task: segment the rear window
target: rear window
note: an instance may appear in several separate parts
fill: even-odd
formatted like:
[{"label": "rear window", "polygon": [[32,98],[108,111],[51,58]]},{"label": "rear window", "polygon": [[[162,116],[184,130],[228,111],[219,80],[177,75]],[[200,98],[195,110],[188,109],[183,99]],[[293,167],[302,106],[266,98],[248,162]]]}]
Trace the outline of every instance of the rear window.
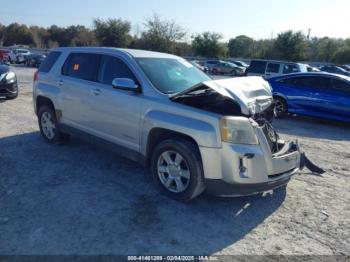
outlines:
[{"label": "rear window", "polygon": [[62,74],[68,76],[85,80],[92,81],[96,81],[97,79],[98,72],[100,60],[101,55],[88,53],[71,53],[67,59],[62,69]]},{"label": "rear window", "polygon": [[261,74],[265,74],[265,73],[267,62],[261,61],[252,61],[249,68],[249,73]]},{"label": "rear window", "polygon": [[282,81],[281,82],[297,87],[305,87],[319,89],[326,89],[331,88],[332,84],[330,79],[326,77],[294,77],[286,79],[285,79]]},{"label": "rear window", "polygon": [[61,54],[61,52],[53,51],[54,52],[50,52],[49,54],[41,64],[38,71],[41,72],[48,73],[52,68],[55,63]]}]

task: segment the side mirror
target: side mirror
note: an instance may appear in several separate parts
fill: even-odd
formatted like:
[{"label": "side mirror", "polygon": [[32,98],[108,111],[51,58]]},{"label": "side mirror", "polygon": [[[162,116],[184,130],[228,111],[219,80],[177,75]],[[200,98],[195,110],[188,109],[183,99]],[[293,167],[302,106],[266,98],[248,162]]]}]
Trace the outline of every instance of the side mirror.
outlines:
[{"label": "side mirror", "polygon": [[134,80],[127,78],[115,78],[114,80],[113,78],[112,84],[113,88],[122,90],[138,92],[140,90],[138,84],[136,84]]}]

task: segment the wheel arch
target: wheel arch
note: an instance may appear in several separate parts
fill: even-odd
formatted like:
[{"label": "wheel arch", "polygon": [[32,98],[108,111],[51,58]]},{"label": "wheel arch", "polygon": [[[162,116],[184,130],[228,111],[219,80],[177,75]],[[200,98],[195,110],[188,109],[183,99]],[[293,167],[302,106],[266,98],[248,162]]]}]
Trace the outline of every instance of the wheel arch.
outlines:
[{"label": "wheel arch", "polygon": [[183,139],[195,145],[198,151],[198,153],[201,159],[201,156],[198,144],[194,138],[186,134],[168,129],[164,128],[156,127],[152,129],[151,129],[149,133],[147,138],[146,149],[146,165],[149,166],[152,153],[156,147],[157,145],[166,140],[171,139]]}]

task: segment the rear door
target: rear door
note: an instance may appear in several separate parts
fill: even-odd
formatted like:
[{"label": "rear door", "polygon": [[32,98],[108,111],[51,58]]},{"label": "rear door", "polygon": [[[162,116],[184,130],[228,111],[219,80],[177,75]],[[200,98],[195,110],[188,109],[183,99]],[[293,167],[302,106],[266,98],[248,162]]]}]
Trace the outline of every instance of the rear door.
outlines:
[{"label": "rear door", "polygon": [[61,79],[59,81],[62,91],[62,99],[61,103],[62,107],[62,122],[84,131],[89,132],[91,127],[91,107],[90,102],[91,96],[95,95],[98,91],[94,85],[96,83],[101,56],[97,54],[87,53],[71,53],[66,60],[63,66]]},{"label": "rear door", "polygon": [[340,117],[342,118],[346,118],[350,121],[350,82],[340,78],[334,78],[333,77],[332,82],[333,83],[332,88],[323,94],[324,97],[326,97],[328,105],[328,109],[330,113]]}]

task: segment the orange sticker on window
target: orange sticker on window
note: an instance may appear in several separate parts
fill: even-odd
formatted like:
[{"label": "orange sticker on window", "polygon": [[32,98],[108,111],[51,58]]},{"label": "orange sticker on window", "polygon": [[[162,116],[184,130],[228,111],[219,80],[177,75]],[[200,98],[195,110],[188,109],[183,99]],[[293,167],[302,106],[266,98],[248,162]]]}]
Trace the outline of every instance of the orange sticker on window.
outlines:
[{"label": "orange sticker on window", "polygon": [[79,69],[79,64],[74,64],[73,70],[76,71],[80,70]]}]

